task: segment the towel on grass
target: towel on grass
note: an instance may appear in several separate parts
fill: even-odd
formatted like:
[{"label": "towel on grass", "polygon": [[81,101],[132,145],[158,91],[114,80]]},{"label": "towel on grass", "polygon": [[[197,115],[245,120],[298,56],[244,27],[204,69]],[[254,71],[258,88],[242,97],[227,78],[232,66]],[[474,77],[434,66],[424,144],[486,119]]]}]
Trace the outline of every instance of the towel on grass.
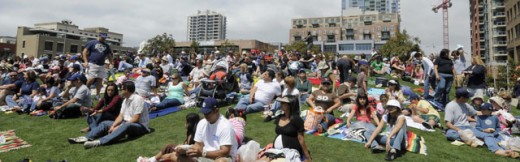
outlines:
[{"label": "towel on grass", "polygon": [[177,106],[173,106],[175,107],[171,107],[163,109],[152,111],[149,113],[149,119],[153,119],[161,116],[165,116],[165,115],[173,113],[182,110]]},{"label": "towel on grass", "polygon": [[405,117],[406,121],[406,125],[409,127],[411,127],[424,131],[431,132],[435,132],[435,130],[433,129],[428,129],[424,127],[421,123],[417,123],[413,121],[412,117],[406,116]]},{"label": "towel on grass", "polygon": [[0,153],[18,149],[23,148],[30,147],[31,145],[27,143],[27,142],[16,136],[14,130],[10,130],[6,131],[2,131],[0,132],[0,136],[2,136],[3,135],[5,139],[5,143],[0,143]]}]

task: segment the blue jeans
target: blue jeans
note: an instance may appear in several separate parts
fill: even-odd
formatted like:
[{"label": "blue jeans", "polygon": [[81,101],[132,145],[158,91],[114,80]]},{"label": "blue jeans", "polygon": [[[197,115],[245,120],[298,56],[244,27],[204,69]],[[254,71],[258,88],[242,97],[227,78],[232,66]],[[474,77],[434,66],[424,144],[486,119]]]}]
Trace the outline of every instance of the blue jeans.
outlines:
[{"label": "blue jeans", "polygon": [[168,108],[170,107],[182,105],[184,103],[181,103],[178,99],[172,98],[174,99],[169,99],[167,98],[165,99],[158,104],[154,105],[158,110]]},{"label": "blue jeans", "polygon": [[[403,125],[396,135],[392,138],[390,140],[391,148],[401,151],[400,150],[406,149],[405,146],[406,138],[407,140],[406,133],[406,125]],[[378,134],[372,143],[371,142],[371,147],[373,148],[379,145],[387,146],[386,145],[386,143],[388,139],[388,136],[379,135]],[[368,130],[364,132],[365,137],[370,138],[373,133],[373,131]]]},{"label": "blue jeans", "polygon": [[107,112],[105,112],[103,113],[94,115],[94,116],[87,115],[87,122],[89,126],[90,130],[92,130],[97,127],[102,122],[107,120],[111,121],[115,120],[116,117],[111,114]]},{"label": "blue jeans", "polygon": [[424,89],[423,98],[425,99],[429,97],[430,81],[430,74],[429,76],[427,72],[424,72],[423,83],[424,81],[423,85],[424,83],[423,88]]},{"label": "blue jeans", "polygon": [[236,110],[245,110],[246,113],[251,113],[263,111],[265,104],[264,104],[260,102],[250,103],[249,98],[250,95],[244,95],[239,101],[235,107]]},{"label": "blue jeans", "polygon": [[124,61],[120,62],[119,61],[118,71],[120,71],[120,72],[125,70],[128,69],[132,69],[133,67],[133,65],[126,62],[122,62]]},{"label": "blue jeans", "polygon": [[13,98],[14,95],[7,95],[5,99],[5,101],[6,103],[9,108],[13,108],[14,106],[18,106],[17,102],[14,101]]},{"label": "blue jeans", "polygon": [[133,137],[143,135],[147,133],[148,133],[148,131],[146,127],[141,124],[137,123],[132,123],[124,122],[124,121],[120,124],[116,130],[109,134],[107,133],[114,122],[115,121],[103,121],[103,122],[89,132],[86,137],[90,140],[97,139],[95,138],[102,137],[99,139],[102,146],[103,145],[113,142],[122,138],[126,135],[133,136]]},{"label": "blue jeans", "polygon": [[502,136],[501,136],[497,134],[496,135],[492,133],[486,133],[475,129],[473,132],[477,138],[484,140],[485,145],[487,146],[490,151],[494,153],[495,152],[501,149],[504,150],[506,149],[498,145],[499,142],[503,140]]},{"label": "blue jeans", "polygon": [[[455,140],[462,141],[458,132],[452,129],[448,129],[445,134],[448,140],[453,141]],[[471,126],[459,126],[458,128],[462,130],[469,129],[473,131],[471,132],[475,132],[475,129],[470,127]]]},{"label": "blue jeans", "polygon": [[437,85],[436,90],[434,97],[434,101],[435,100],[444,104],[446,104],[449,99],[449,93],[451,89],[451,85],[452,83],[454,78],[452,74],[449,74],[439,73],[440,77],[440,79]]},{"label": "blue jeans", "polygon": [[35,110],[36,110],[36,108],[38,101],[34,101],[32,102],[34,103],[30,104],[30,108],[29,111],[31,111],[31,112]]},{"label": "blue jeans", "polygon": [[307,104],[308,105],[306,101],[307,99],[310,95],[308,94],[303,94],[301,95],[300,96],[299,101],[300,105],[305,104]]}]

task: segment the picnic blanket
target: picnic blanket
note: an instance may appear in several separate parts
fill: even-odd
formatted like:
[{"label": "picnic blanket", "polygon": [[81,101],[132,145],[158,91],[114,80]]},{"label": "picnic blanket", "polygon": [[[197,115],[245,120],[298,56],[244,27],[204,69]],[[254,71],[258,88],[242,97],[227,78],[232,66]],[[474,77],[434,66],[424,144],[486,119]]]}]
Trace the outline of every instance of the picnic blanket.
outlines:
[{"label": "picnic blanket", "polygon": [[406,123],[408,127],[412,127],[423,131],[431,132],[435,132],[435,130],[433,129],[428,129],[424,127],[421,123],[418,123],[414,122],[412,118],[408,116],[405,116]]},{"label": "picnic blanket", "polygon": [[[313,133],[313,135],[318,136],[322,136],[341,140],[352,141],[360,143],[366,143],[369,137],[364,137],[363,132],[364,134],[364,129],[362,128],[351,130],[348,129],[345,122],[341,123],[337,123],[329,127],[328,131],[324,133],[318,134],[320,133]],[[407,131],[407,137],[406,146],[407,146],[406,150],[410,152],[417,153],[424,155],[427,155],[426,150],[427,152],[427,146],[425,145],[425,141],[423,137],[416,134],[410,131]]]},{"label": "picnic blanket", "polygon": [[171,107],[163,109],[152,111],[149,113],[149,119],[153,119],[161,116],[165,116],[165,115],[173,113],[182,110],[177,106],[173,106],[175,107]]},{"label": "picnic blanket", "polygon": [[379,97],[381,94],[385,94],[385,89],[379,88],[369,88],[368,90],[368,94],[371,95]]},{"label": "picnic blanket", "polygon": [[2,135],[5,137],[6,141],[5,143],[0,143],[0,153],[18,149],[23,148],[30,147],[31,145],[27,143],[27,142],[16,136],[14,130],[7,130],[9,131],[4,131],[0,132],[0,136]]}]

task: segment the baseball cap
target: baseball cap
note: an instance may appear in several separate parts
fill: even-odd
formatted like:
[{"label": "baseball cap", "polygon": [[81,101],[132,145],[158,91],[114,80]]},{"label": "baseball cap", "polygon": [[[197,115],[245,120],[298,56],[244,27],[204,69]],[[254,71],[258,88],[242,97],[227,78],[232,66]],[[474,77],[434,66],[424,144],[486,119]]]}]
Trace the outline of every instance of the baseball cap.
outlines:
[{"label": "baseball cap", "polygon": [[209,97],[207,98],[203,101],[202,108],[201,107],[200,112],[206,115],[209,114],[209,113],[217,108],[218,101],[216,99]]},{"label": "baseball cap", "polygon": [[290,102],[288,97],[279,97],[275,100],[282,103],[289,103]]},{"label": "baseball cap", "polygon": [[99,33],[99,37],[103,38],[107,38],[108,37],[107,33]]},{"label": "baseball cap", "polygon": [[81,73],[78,73],[74,74],[68,78],[66,79],[70,81],[75,81],[79,79],[80,80],[83,82],[86,82],[87,80],[87,78],[83,75]]},{"label": "baseball cap", "polygon": [[480,110],[486,110],[493,111],[494,110],[493,106],[489,103],[484,103],[480,106]]},{"label": "baseball cap", "polygon": [[387,102],[387,103],[386,107],[390,106],[394,106],[399,108],[400,109],[401,109],[401,105],[400,105],[399,101],[398,101],[394,99],[390,100]]},{"label": "baseball cap", "polygon": [[388,83],[389,84],[397,85],[399,83],[395,80],[389,80]]},{"label": "baseball cap", "polygon": [[463,97],[468,98],[472,97],[472,94],[465,88],[458,88],[455,93],[456,97]]},{"label": "baseball cap", "polygon": [[322,78],[321,83],[322,84],[326,84],[330,85],[331,83],[330,79],[328,78]]},{"label": "baseball cap", "polygon": [[409,100],[420,100],[420,98],[417,94],[413,93],[410,95],[409,96]]},{"label": "baseball cap", "polygon": [[306,73],[305,69],[300,69],[299,68],[298,73]]}]

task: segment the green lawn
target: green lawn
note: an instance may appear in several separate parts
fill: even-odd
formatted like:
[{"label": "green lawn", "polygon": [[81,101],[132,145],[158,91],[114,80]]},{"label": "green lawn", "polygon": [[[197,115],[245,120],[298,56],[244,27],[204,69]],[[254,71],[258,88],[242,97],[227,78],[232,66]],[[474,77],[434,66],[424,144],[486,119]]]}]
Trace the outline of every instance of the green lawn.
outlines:
[{"label": "green lawn", "polygon": [[[29,158],[36,162],[49,160],[56,161],[60,160],[77,161],[134,161],[139,156],[151,156],[158,152],[163,146],[169,143],[180,143],[185,139],[184,119],[186,114],[199,111],[193,108],[151,120],[150,125],[155,131],[140,138],[111,145],[85,150],[81,144],[70,145],[66,138],[84,135],[78,131],[86,126],[85,118],[61,120],[54,120],[47,117],[33,117],[25,115],[7,114],[0,113],[0,130],[6,130],[15,129],[17,136],[28,142],[33,146],[0,154],[0,160],[4,162],[12,162],[25,158]],[[496,156],[485,148],[472,148],[468,146],[452,146],[439,131],[431,133],[414,130],[412,131],[426,138],[427,156],[412,153],[408,153],[396,160],[399,161],[512,161],[512,159]],[[359,143],[344,141],[321,137],[306,135],[306,142],[315,161],[383,161],[385,154],[372,154]],[[275,135],[273,122],[263,123],[259,113],[249,115],[246,130],[246,136],[258,142],[263,146],[273,141]],[[514,113],[518,114],[516,108]],[[409,86],[411,84],[403,83]]]}]

